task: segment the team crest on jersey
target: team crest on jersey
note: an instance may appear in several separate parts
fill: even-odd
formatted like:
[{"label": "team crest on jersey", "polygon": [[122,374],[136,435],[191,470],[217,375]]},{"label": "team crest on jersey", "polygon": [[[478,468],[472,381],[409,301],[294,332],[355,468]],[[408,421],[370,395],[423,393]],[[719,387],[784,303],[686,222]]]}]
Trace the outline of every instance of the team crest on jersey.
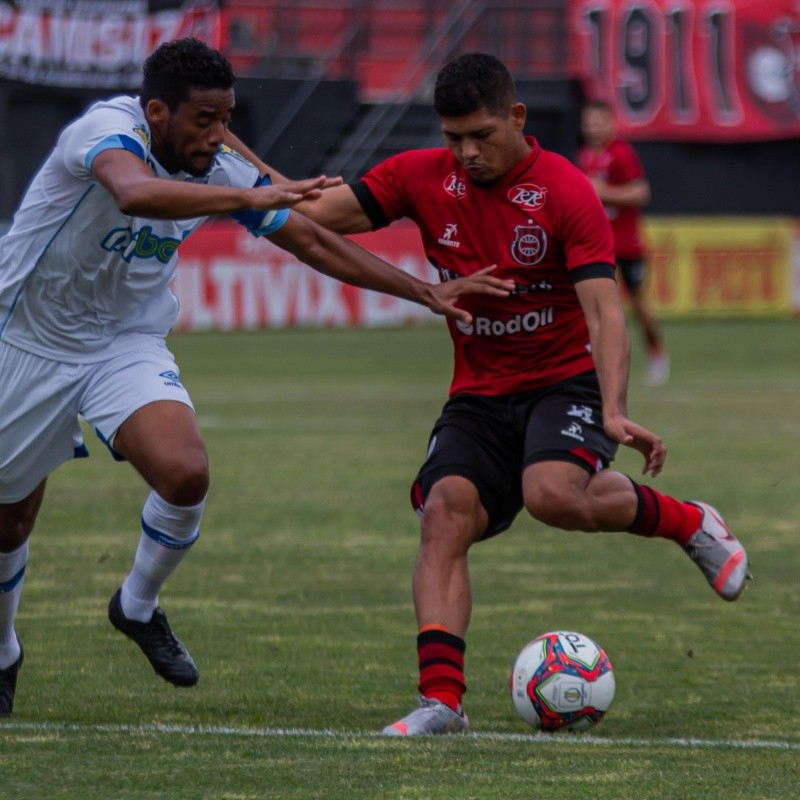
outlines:
[{"label": "team crest on jersey", "polygon": [[547,245],[547,235],[541,227],[536,225],[517,225],[515,229],[515,236],[511,246],[511,254],[516,262],[525,266],[531,266],[539,263],[545,256]]},{"label": "team crest on jersey", "polygon": [[220,154],[223,154],[234,158],[244,164],[251,165],[251,162],[239,153],[228,146],[223,144],[221,145],[219,150]]},{"label": "team crest on jersey", "polygon": [[443,187],[446,193],[457,199],[461,199],[466,196],[466,184],[458,176],[455,172],[448,175],[443,184]]},{"label": "team crest on jersey", "polygon": [[149,132],[145,126],[141,124],[137,124],[133,129],[133,133],[137,135],[143,142],[148,149],[151,141]]},{"label": "team crest on jersey", "polygon": [[513,203],[520,206],[527,211],[533,211],[541,209],[544,205],[546,200],[547,189],[533,184],[521,184],[511,188],[508,193],[508,199]]}]

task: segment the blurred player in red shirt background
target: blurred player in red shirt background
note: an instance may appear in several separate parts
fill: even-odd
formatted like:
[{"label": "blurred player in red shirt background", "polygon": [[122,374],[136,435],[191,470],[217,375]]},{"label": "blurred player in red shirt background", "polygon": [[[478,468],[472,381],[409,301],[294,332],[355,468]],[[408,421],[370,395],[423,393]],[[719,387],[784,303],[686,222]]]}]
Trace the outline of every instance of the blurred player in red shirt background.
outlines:
[{"label": "blurred player in red shirt background", "polygon": [[645,251],[641,228],[641,209],[650,201],[651,191],[643,167],[633,147],[618,135],[616,121],[612,108],[605,101],[591,101],[584,106],[581,113],[581,130],[585,143],[577,155],[578,166],[587,174],[595,187],[608,215],[614,236],[615,258],[630,299],[633,314],[643,333],[647,350],[647,368],[645,384],[659,387],[668,381],[670,364],[660,327],[647,302],[644,289],[645,275]]}]

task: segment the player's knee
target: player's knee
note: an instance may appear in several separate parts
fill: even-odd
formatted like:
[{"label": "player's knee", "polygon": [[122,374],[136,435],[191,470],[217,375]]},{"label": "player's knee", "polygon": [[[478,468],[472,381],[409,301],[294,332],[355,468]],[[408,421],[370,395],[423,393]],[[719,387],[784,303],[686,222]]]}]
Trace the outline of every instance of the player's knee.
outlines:
[{"label": "player's knee", "polygon": [[549,526],[566,530],[582,530],[586,531],[591,529],[584,511],[584,506],[579,495],[574,492],[569,486],[549,485],[540,485],[528,491],[524,499],[525,507],[529,514],[537,520]]},{"label": "player's knee", "polygon": [[163,471],[159,485],[155,487],[158,494],[168,502],[178,505],[196,505],[204,499],[208,491],[210,480],[207,456],[204,451],[189,455],[185,454],[175,460],[168,469]]},{"label": "player's knee", "polygon": [[34,526],[35,517],[25,518],[6,518],[0,514],[0,553],[8,553],[13,552],[21,547],[27,541],[31,534]]},{"label": "player's knee", "polygon": [[458,552],[465,552],[474,541],[476,537],[474,532],[475,524],[465,510],[456,508],[443,497],[433,494],[426,499],[420,527],[422,547],[426,549],[437,549]]},{"label": "player's knee", "polygon": [[44,481],[25,499],[16,503],[0,505],[0,552],[7,553],[15,551],[27,541],[33,530],[41,504],[44,492]]}]

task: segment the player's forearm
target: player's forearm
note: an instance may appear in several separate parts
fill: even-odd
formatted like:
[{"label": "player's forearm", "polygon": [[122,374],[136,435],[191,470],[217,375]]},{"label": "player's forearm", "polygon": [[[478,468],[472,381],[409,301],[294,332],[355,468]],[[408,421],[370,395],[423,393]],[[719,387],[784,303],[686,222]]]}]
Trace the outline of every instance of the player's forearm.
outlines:
[{"label": "player's forearm", "polygon": [[600,386],[604,411],[619,414],[627,415],[627,392],[630,364],[630,341],[623,321],[611,320],[590,328],[590,338],[593,356]]},{"label": "player's forearm", "polygon": [[351,187],[345,184],[325,189],[319,198],[299,203],[293,208],[326,229],[342,234],[360,233],[373,230],[373,224],[357,199]]},{"label": "player's forearm", "polygon": [[253,207],[253,190],[240,188],[176,182],[156,178],[152,178],[116,187],[113,193],[115,201],[122,212],[127,215],[157,219],[183,219],[229,213]]},{"label": "player's forearm", "polygon": [[343,282],[362,288],[369,289],[409,300],[430,307],[432,301],[431,286],[386,262],[350,241],[306,220],[304,224],[297,221],[304,218],[293,215],[294,219],[289,221],[286,226],[269,237],[271,241],[295,255],[298,259],[320,272]]},{"label": "player's forearm", "polygon": [[622,206],[626,206],[639,208],[649,204],[651,197],[651,193],[649,185],[646,181],[634,181],[627,184],[617,186],[605,184],[598,188],[598,193],[602,202]]},{"label": "player's forearm", "polygon": [[611,278],[600,278],[577,282],[576,289],[588,327],[591,349],[601,391],[605,417],[627,415],[627,391],[630,361],[630,343],[623,309],[615,281]]}]

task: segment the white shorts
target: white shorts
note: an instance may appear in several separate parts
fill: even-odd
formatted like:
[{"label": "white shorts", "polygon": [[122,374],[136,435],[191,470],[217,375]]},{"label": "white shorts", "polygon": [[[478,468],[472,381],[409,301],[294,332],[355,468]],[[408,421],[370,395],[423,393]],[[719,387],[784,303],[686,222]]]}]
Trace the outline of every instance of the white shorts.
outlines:
[{"label": "white shorts", "polygon": [[93,426],[101,440],[111,444],[121,424],[138,409],[154,401],[169,400],[181,402],[193,408],[190,397],[181,382],[174,358],[162,340],[156,339],[136,352],[89,364],[69,364],[43,358],[0,341],[0,505],[25,499],[50,473],[67,460],[88,455],[83,439],[79,415]]}]

